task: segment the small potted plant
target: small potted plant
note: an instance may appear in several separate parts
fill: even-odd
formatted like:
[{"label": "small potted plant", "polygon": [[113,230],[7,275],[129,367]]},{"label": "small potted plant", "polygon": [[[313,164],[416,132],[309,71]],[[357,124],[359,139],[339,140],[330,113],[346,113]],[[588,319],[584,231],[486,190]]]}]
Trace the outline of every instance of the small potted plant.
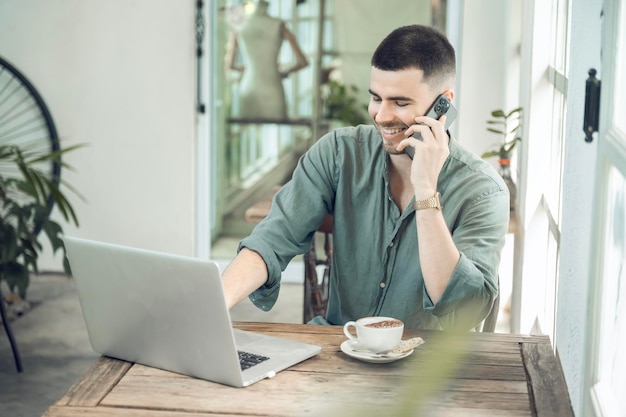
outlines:
[{"label": "small potted plant", "polygon": [[517,144],[521,141],[521,126],[523,111],[523,107],[518,107],[506,112],[500,109],[492,111],[491,115],[493,119],[487,121],[488,126],[487,130],[500,136],[502,141],[493,149],[482,154],[482,158],[498,157],[498,162],[501,174],[510,192],[510,215],[509,232],[515,233],[517,229],[517,187],[511,175],[510,162],[512,153]]},{"label": "small potted plant", "polygon": [[510,155],[517,144],[521,141],[520,130],[523,111],[522,107],[518,107],[506,113],[500,109],[492,111],[491,115],[493,119],[487,121],[488,126],[486,130],[501,136],[501,142],[493,149],[482,154],[482,158],[488,158],[496,156],[502,159],[510,159]]}]

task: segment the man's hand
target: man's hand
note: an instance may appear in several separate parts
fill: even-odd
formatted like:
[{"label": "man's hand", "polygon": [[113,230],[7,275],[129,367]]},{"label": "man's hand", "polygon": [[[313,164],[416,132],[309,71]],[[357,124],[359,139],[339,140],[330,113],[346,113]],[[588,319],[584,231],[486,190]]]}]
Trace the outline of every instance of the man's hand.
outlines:
[{"label": "man's hand", "polygon": [[[413,146],[415,150],[412,164],[410,180],[413,186],[416,199],[419,200],[425,199],[433,196],[437,189],[437,185],[438,177],[443,165],[449,154],[449,148],[448,146],[449,138],[445,130],[446,115],[442,115],[439,120],[424,116],[419,116],[415,118],[416,124],[410,126],[405,133],[409,137],[401,142],[397,148],[400,152],[407,146]],[[422,139],[417,139],[412,136],[416,133],[420,135]]]}]

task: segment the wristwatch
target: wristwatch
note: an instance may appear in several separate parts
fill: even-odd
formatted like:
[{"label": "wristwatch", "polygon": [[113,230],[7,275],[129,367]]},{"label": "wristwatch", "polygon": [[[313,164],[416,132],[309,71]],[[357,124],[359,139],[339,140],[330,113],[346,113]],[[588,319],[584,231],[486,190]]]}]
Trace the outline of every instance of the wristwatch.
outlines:
[{"label": "wristwatch", "polygon": [[419,200],[414,202],[413,206],[416,211],[419,210],[431,208],[434,208],[440,211],[442,207],[440,201],[440,193],[436,192],[433,196],[424,200]]}]

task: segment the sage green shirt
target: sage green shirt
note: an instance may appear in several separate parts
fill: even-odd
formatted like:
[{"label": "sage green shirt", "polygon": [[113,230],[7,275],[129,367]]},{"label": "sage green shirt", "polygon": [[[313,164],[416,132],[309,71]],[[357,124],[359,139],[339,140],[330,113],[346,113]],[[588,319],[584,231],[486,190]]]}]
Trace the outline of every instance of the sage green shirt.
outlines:
[{"label": "sage green shirt", "polygon": [[[461,256],[441,299],[434,305],[425,288],[420,262],[413,204],[401,211],[392,199],[389,183],[389,158],[382,146],[382,139],[374,126],[361,126],[336,129],[322,137],[300,160],[291,180],[275,195],[269,214],[240,245],[259,253],[265,261],[269,274],[268,282],[249,296],[254,304],[266,311],[272,308],[279,294],[281,274],[293,257],[306,251],[317,228],[328,214],[333,214],[333,254],[331,268],[327,323],[339,325],[364,316],[377,315],[397,317],[413,328],[436,329],[458,326],[469,329],[479,324],[489,312],[498,290],[498,267],[509,218],[509,193],[500,175],[487,163],[461,147],[456,141],[450,140],[450,154],[444,164],[438,180],[444,218]],[[325,322],[320,317],[313,322]]]}]

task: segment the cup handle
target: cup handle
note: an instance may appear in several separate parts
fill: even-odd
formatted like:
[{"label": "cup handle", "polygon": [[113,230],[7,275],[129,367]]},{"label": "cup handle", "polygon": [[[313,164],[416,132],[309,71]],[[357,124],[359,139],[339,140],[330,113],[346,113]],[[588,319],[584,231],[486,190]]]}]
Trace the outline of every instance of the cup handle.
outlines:
[{"label": "cup handle", "polygon": [[349,330],[350,327],[355,327],[356,329],[356,322],[354,321],[350,321],[344,324],[343,331],[346,337],[347,337],[352,340],[358,340],[358,338],[352,334]]}]

